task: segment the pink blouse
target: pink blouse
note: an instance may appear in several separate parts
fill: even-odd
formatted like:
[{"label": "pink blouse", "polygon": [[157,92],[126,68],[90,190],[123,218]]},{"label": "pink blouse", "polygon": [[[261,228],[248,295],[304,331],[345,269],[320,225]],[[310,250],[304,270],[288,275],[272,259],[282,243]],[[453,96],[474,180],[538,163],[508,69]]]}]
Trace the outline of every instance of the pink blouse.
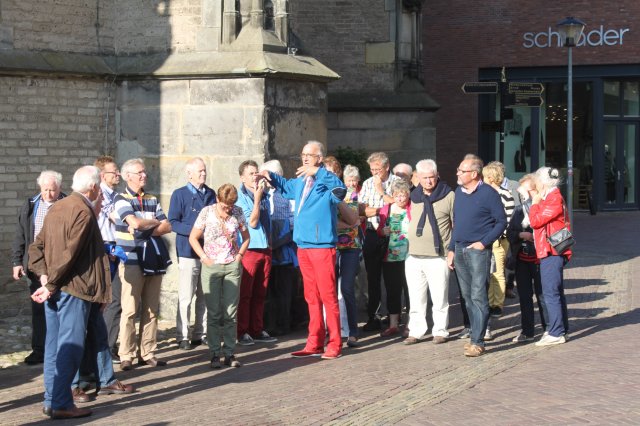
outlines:
[{"label": "pink blouse", "polygon": [[242,209],[234,205],[231,216],[227,219],[221,222],[216,213],[216,204],[203,208],[200,213],[194,224],[195,228],[203,230],[204,242],[203,249],[208,258],[212,259],[217,264],[228,264],[234,261],[239,249],[238,238],[238,232],[246,230],[246,221]]}]

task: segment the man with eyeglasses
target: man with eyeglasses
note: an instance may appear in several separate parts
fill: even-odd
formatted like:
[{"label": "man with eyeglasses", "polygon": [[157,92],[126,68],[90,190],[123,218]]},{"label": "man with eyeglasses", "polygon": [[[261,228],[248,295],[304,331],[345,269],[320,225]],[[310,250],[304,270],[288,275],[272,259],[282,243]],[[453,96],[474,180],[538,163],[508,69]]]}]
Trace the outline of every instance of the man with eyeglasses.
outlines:
[{"label": "man with eyeglasses", "polygon": [[[204,162],[199,156],[189,160],[186,165],[187,185],[177,189],[172,193],[168,215],[173,231],[176,235],[175,243],[178,260],[179,277],[178,286],[178,302],[176,320],[176,340],[180,350],[189,350],[203,343],[203,338],[206,334],[205,328],[207,312],[201,279],[202,262],[189,243],[189,235],[200,212],[205,207],[216,203],[216,196],[215,191],[206,185],[207,170]],[[188,332],[190,320],[191,305],[195,295],[195,312],[194,324],[190,342]]]},{"label": "man with eyeglasses", "polygon": [[383,152],[374,152],[367,159],[372,176],[365,181],[358,196],[358,202],[365,205],[365,213],[367,217],[365,237],[362,251],[366,268],[368,285],[368,303],[367,307],[368,321],[363,327],[363,331],[375,331],[381,329],[381,323],[378,316],[381,302],[381,286],[382,264],[385,252],[382,247],[382,240],[376,231],[380,225],[378,215],[381,208],[386,204],[390,204],[394,202],[391,191],[392,184],[402,179],[390,173],[389,157]]},{"label": "man with eyeglasses", "polygon": [[147,174],[143,160],[139,158],[126,160],[122,167],[122,176],[126,183],[125,190],[117,196],[115,201],[116,225],[116,240],[127,256],[127,260],[119,265],[119,273],[122,286],[121,297],[122,313],[119,338],[120,342],[119,353],[121,370],[132,370],[132,360],[138,355],[135,322],[136,312],[140,306],[140,336],[138,365],[148,365],[154,367],[167,365],[165,361],[158,360],[155,356],[157,345],[157,325],[160,301],[162,275],[143,275],[136,248],[143,246],[145,240],[152,236],[160,236],[171,232],[172,228],[156,197],[145,192],[144,188],[147,182]]},{"label": "man with eyeglasses", "polygon": [[[100,171],[102,198],[102,207],[98,217],[98,222],[104,243],[116,247],[114,206],[117,193],[116,188],[120,181],[120,171],[112,156],[100,156],[95,160],[94,164]],[[107,328],[109,345],[114,363],[119,363],[118,350],[116,345],[120,328],[121,310],[122,312],[120,301],[121,285],[118,274],[112,274],[112,300],[103,311],[103,315]],[[109,261],[116,267],[118,262],[117,257],[111,255]]]},{"label": "man with eyeglasses", "polygon": [[486,285],[490,271],[492,244],[501,236],[507,225],[506,215],[499,194],[489,186],[482,182],[483,161],[475,155],[469,153],[460,164],[457,170],[457,179],[458,187],[455,192],[455,199],[453,207],[453,231],[451,241],[448,247],[447,264],[452,271],[455,267],[461,291],[465,301],[471,324],[471,342],[464,345],[464,355],[468,357],[478,357],[485,352],[484,338],[489,316],[489,306]]},{"label": "man with eyeglasses", "polygon": [[[338,177],[323,166],[324,145],[316,141],[310,141],[304,147],[301,155],[302,165],[296,171],[297,178],[286,179],[265,169],[258,175],[266,178],[285,198],[295,200],[294,227],[293,239],[298,246],[297,254],[304,284],[304,292],[309,311],[309,332],[305,348],[290,354],[294,357],[305,357],[320,356],[324,359],[335,359],[341,356],[342,344],[336,282],[336,276],[337,210],[346,195],[346,189]],[[327,330],[328,328],[329,341],[324,351]],[[323,307],[326,313],[326,330],[323,318]]]}]

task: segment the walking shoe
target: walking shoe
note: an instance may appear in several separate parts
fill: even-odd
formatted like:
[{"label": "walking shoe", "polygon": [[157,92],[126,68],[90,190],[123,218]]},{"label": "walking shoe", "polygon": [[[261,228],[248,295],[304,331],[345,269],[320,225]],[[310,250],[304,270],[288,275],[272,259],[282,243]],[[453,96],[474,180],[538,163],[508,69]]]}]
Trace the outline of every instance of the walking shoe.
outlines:
[{"label": "walking shoe", "polygon": [[360,346],[360,343],[356,337],[352,336],[350,337],[349,337],[346,343],[348,347],[354,348]]},{"label": "walking shoe", "polygon": [[247,333],[246,333],[241,336],[242,337],[238,340],[238,344],[242,346],[247,346],[254,345],[255,343],[253,338]]},{"label": "walking shoe", "polygon": [[206,338],[204,335],[202,338],[196,339],[192,339],[190,342],[191,346],[194,348],[201,345],[207,345]]},{"label": "walking shoe", "polygon": [[119,356],[117,352],[117,350],[112,349],[111,352],[112,363],[115,364],[120,364],[121,361]]},{"label": "walking shoe", "polygon": [[130,394],[134,392],[134,387],[131,385],[126,385],[118,380],[115,380],[111,385],[101,388],[97,391],[97,395],[124,394]]},{"label": "walking shoe", "polygon": [[519,335],[514,338],[513,338],[512,342],[517,343],[522,343],[529,342],[534,340],[534,338],[533,336],[529,337],[522,333],[519,334]]},{"label": "walking shoe", "polygon": [[91,401],[92,399],[89,395],[84,392],[81,388],[77,387],[72,389],[72,394],[74,403],[86,403]]},{"label": "walking shoe", "polygon": [[120,369],[123,371],[127,371],[132,370],[133,367],[132,362],[131,360],[122,360],[120,364]]},{"label": "walking shoe", "polygon": [[511,299],[513,299],[517,297],[516,293],[514,290],[514,289],[509,288],[505,290],[505,297]]},{"label": "walking shoe", "polygon": [[278,339],[269,335],[266,331],[263,330],[258,336],[252,338],[256,342],[265,343],[269,343],[276,342]]},{"label": "walking shoe", "polygon": [[368,320],[368,321],[362,328],[363,331],[367,331],[367,332],[380,330],[381,328],[381,323],[379,319],[377,318],[373,318]]},{"label": "walking shoe", "polygon": [[340,349],[336,350],[328,350],[322,354],[321,359],[329,360],[333,360],[338,358],[341,357],[341,353]]},{"label": "walking shoe", "polygon": [[220,357],[218,356],[213,356],[210,362],[210,368],[215,369],[220,369],[221,367]]},{"label": "walking shoe", "polygon": [[74,405],[70,409],[64,410],[52,410],[52,415],[50,416],[54,419],[66,419],[86,417],[92,415],[92,410],[88,409],[79,408]]},{"label": "walking shoe", "polygon": [[465,343],[463,347],[465,351],[471,347],[472,345],[472,343],[468,342],[466,343]]},{"label": "walking shoe", "polygon": [[162,367],[167,365],[167,361],[160,360],[154,357],[145,360],[139,356],[138,361],[138,365],[147,365],[153,367]]},{"label": "walking shoe", "polygon": [[231,356],[225,356],[224,359],[224,365],[235,368],[239,368],[243,365],[238,361],[234,355],[229,355]]},{"label": "walking shoe", "polygon": [[404,346],[405,345],[412,345],[418,343],[419,343],[420,340],[414,337],[410,336],[403,341]]},{"label": "walking shoe", "polygon": [[470,345],[469,347],[465,349],[464,354],[465,356],[470,357],[478,357],[482,355],[485,351],[485,348],[477,345]]},{"label": "walking shoe", "polygon": [[191,344],[187,340],[183,340],[179,343],[178,348],[178,349],[183,350],[191,350],[192,348]]},{"label": "walking shoe", "polygon": [[380,336],[383,337],[390,337],[395,335],[399,333],[399,331],[398,327],[389,327],[380,333]]},{"label": "walking shoe", "polygon": [[457,336],[457,338],[461,339],[470,338],[471,329],[467,327],[466,326]]},{"label": "walking shoe", "polygon": [[488,341],[493,340],[494,337],[490,329],[487,326],[486,332],[485,330],[484,340]]},{"label": "walking shoe", "polygon": [[433,343],[436,344],[442,344],[446,342],[447,340],[447,338],[443,336],[434,336],[433,339]]},{"label": "walking shoe", "polygon": [[547,336],[543,336],[540,340],[535,343],[535,346],[549,346],[553,345],[562,344],[566,342],[566,339],[564,335],[556,337],[549,335],[545,335]]},{"label": "walking shoe", "polygon": [[45,406],[43,406],[42,412],[44,416],[51,417],[52,415],[52,411],[51,407]]},{"label": "walking shoe", "polygon": [[324,351],[323,348],[317,348],[315,349],[306,347],[302,350],[291,353],[292,358],[293,357],[299,358],[308,357],[318,357],[322,355]]},{"label": "walking shoe", "polygon": [[502,316],[503,312],[502,308],[500,307],[491,307],[490,310],[490,316],[494,318],[498,318]]},{"label": "walking shoe", "polygon": [[40,364],[44,362],[44,354],[33,351],[33,352],[26,357],[25,356],[24,362],[29,365],[35,365]]}]

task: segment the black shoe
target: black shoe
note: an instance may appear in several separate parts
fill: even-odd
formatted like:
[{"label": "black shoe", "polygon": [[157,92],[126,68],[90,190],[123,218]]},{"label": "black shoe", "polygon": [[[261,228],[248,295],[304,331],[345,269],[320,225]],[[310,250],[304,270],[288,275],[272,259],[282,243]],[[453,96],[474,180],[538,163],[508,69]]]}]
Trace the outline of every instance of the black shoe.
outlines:
[{"label": "black shoe", "polygon": [[[183,350],[191,350],[192,348],[192,344],[188,343],[190,342],[186,340],[184,340],[180,342],[178,346],[178,349]],[[193,346],[197,346],[198,345],[193,345]]]},{"label": "black shoe", "polygon": [[501,317],[503,312],[501,307],[491,307],[490,310],[490,316],[496,318],[497,318]]},{"label": "black shoe", "polygon": [[220,357],[219,356],[215,356],[211,359],[210,364],[210,368],[215,369],[220,369],[221,367]]},{"label": "black shoe", "polygon": [[112,349],[111,352],[112,363],[115,364],[120,364],[120,358],[117,352],[118,351],[116,351]]},{"label": "black shoe", "polygon": [[369,319],[369,321],[362,327],[363,331],[376,331],[381,329],[381,323],[379,319],[377,318],[372,318],[374,319]]},{"label": "black shoe", "polygon": [[224,359],[224,365],[231,367],[238,368],[242,366],[242,364],[238,361],[234,355],[229,355],[231,356],[225,356]]},{"label": "black shoe", "polygon": [[42,364],[44,361],[44,354],[40,353],[34,351],[24,359],[24,362],[29,365],[33,365]]},{"label": "black shoe", "polygon": [[206,340],[201,338],[202,339],[193,339],[190,341],[190,345],[195,348],[196,347],[200,345],[206,345]]}]

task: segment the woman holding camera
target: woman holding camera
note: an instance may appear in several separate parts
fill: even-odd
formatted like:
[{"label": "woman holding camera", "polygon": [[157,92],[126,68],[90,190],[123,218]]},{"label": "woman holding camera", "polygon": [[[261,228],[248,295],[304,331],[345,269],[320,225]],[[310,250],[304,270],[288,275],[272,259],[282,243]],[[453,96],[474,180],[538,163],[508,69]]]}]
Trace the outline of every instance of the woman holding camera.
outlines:
[{"label": "woman holding camera", "polygon": [[507,229],[507,236],[512,252],[512,257],[515,261],[515,274],[518,285],[518,292],[521,315],[521,332],[512,342],[521,343],[533,341],[535,335],[533,294],[535,293],[539,311],[541,325],[544,333],[546,329],[544,301],[540,273],[540,262],[536,255],[533,230],[530,225],[529,216],[529,210],[531,206],[532,196],[536,194],[533,174],[528,174],[520,179],[518,191],[522,200],[522,204],[516,207]]},{"label": "woman holding camera", "polygon": [[545,346],[565,343],[568,330],[568,315],[563,283],[563,266],[571,259],[571,248],[561,254],[556,251],[547,240],[549,236],[565,227],[569,228],[564,200],[558,188],[560,181],[558,170],[548,167],[542,167],[535,172],[537,194],[532,195],[532,205],[529,212],[530,224],[534,231],[534,238],[537,256],[540,261],[540,270],[543,293],[548,317],[548,327],[547,331],[540,340],[536,342],[536,346]]}]

